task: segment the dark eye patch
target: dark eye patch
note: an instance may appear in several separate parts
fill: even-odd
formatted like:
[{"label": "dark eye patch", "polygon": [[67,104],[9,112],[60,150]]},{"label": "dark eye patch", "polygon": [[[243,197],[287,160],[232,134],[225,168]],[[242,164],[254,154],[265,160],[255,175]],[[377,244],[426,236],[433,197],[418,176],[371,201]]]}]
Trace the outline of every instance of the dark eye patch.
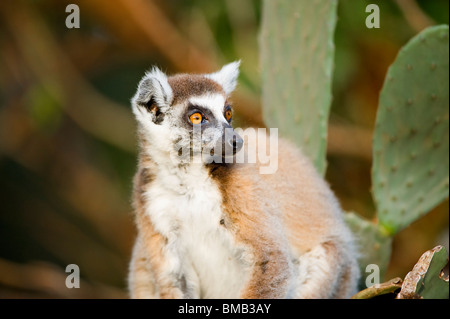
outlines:
[{"label": "dark eye patch", "polygon": [[[232,119],[232,109],[230,104],[225,104],[225,105],[224,109],[223,114],[226,120],[230,123]],[[230,112],[229,114],[229,118],[228,119],[227,113]]]},{"label": "dark eye patch", "polygon": [[187,108],[186,114],[188,119],[192,114],[193,114],[197,112],[202,114],[204,118],[208,121],[215,119],[211,111],[208,109],[199,105],[189,104]]},{"label": "dark eye patch", "polygon": [[193,125],[190,120],[190,116],[196,113],[200,113],[203,116],[204,120],[201,125],[203,131],[206,127],[212,126],[210,125],[215,125],[216,121],[212,112],[208,109],[199,105],[197,105],[190,103],[185,110],[183,118],[185,119],[184,121],[186,128],[191,129],[193,128]]}]

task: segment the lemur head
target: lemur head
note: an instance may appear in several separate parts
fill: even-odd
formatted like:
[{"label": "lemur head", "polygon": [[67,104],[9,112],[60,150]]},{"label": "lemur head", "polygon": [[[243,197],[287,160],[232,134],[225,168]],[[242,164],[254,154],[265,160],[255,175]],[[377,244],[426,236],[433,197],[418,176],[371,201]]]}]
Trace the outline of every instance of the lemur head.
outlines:
[{"label": "lemur head", "polygon": [[203,162],[221,162],[226,157],[233,156],[243,146],[243,139],[231,128],[232,110],[229,97],[236,85],[239,70],[240,60],[226,65],[219,71],[209,74],[179,74],[169,77],[156,67],[146,73],[138,85],[138,89],[132,100],[132,108],[138,122],[141,142],[151,157],[160,156],[170,156],[172,161],[184,163],[200,158]]}]

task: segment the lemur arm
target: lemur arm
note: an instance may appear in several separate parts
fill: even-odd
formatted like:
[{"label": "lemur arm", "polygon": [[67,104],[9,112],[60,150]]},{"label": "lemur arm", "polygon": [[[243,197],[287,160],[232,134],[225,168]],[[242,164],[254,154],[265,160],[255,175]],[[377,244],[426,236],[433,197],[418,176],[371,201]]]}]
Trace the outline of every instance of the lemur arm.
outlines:
[{"label": "lemur arm", "polygon": [[148,255],[144,246],[143,241],[140,235],[136,239],[132,254],[130,265],[128,281],[129,285],[129,291],[131,299],[152,299],[157,298],[157,293],[155,289],[154,276],[150,268]]},{"label": "lemur arm", "polygon": [[144,248],[141,252],[141,256],[137,255],[137,258],[143,258],[142,255],[147,256],[148,265],[149,276],[153,275],[153,280],[155,285],[155,289],[159,294],[159,298],[166,299],[186,298],[186,297],[183,291],[185,287],[185,279],[181,274],[176,264],[169,262],[172,260],[178,260],[177,256],[174,256],[175,252],[170,247],[168,243],[168,239],[155,230],[148,217],[142,214],[138,214],[139,235],[141,241],[139,244]]},{"label": "lemur arm", "polygon": [[[138,276],[148,282],[148,278],[152,279],[154,287],[153,292],[156,297],[170,299],[184,297],[183,289],[184,285],[184,278],[179,270],[179,265],[172,261],[178,260],[175,250],[170,248],[169,240],[155,229],[146,211],[146,201],[144,195],[145,185],[152,181],[148,168],[141,168],[135,176],[134,185],[134,206],[136,214],[136,223],[138,230],[138,238],[133,255],[133,259],[131,273],[129,278],[130,282],[139,280]],[[138,291],[131,291],[131,296],[138,295]],[[139,289],[139,285],[135,285],[130,288]]]},{"label": "lemur arm", "polygon": [[248,281],[241,292],[240,298],[251,299],[267,299],[286,298],[289,292],[290,285],[293,278],[293,267],[289,251],[286,250],[286,245],[284,236],[271,225],[264,225],[258,222],[246,222],[254,227],[240,228],[238,236],[244,244],[249,250],[251,258],[251,267],[250,276]]},{"label": "lemur arm", "polygon": [[353,287],[357,285],[357,277],[351,274],[359,274],[358,264],[348,254],[344,248],[346,244],[339,241],[340,240],[330,238],[329,240],[318,245],[299,257],[299,272],[300,288],[293,297],[301,299],[338,298],[344,298],[351,292]]},{"label": "lemur arm", "polygon": [[292,277],[288,259],[283,252],[275,250],[273,251],[265,251],[255,256],[255,263],[251,272],[250,278],[241,293],[240,298],[249,299],[275,299],[286,298],[289,290],[289,284]]}]

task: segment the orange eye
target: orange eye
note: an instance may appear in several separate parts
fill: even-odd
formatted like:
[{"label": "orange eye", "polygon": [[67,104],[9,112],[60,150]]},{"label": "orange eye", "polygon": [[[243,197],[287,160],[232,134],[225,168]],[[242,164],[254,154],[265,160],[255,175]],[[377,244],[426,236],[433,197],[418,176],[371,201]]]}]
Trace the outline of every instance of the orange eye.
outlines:
[{"label": "orange eye", "polygon": [[200,113],[196,112],[197,113],[192,114],[189,118],[192,124],[196,125],[201,124],[201,123],[203,119],[202,115]]},{"label": "orange eye", "polygon": [[227,121],[230,121],[232,117],[232,111],[229,109],[225,111],[225,117]]}]

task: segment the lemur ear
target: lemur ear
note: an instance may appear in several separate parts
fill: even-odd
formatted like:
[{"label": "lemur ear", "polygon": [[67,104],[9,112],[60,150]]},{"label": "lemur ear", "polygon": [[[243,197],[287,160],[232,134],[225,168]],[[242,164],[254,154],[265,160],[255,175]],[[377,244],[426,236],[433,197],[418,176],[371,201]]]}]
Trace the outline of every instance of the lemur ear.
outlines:
[{"label": "lemur ear", "polygon": [[146,73],[139,83],[137,91],[135,95],[132,99],[133,111],[138,118],[143,116],[142,111],[145,110],[152,116],[152,121],[158,125],[164,117],[163,112],[171,105],[173,97],[173,93],[168,81],[166,74],[165,74],[156,67],[153,67],[150,71]]},{"label": "lemur ear", "polygon": [[215,81],[222,86],[226,94],[229,95],[235,88],[237,83],[237,79],[239,74],[239,67],[241,62],[240,60],[228,64],[222,67],[222,69],[214,73],[208,74],[205,76]]}]

